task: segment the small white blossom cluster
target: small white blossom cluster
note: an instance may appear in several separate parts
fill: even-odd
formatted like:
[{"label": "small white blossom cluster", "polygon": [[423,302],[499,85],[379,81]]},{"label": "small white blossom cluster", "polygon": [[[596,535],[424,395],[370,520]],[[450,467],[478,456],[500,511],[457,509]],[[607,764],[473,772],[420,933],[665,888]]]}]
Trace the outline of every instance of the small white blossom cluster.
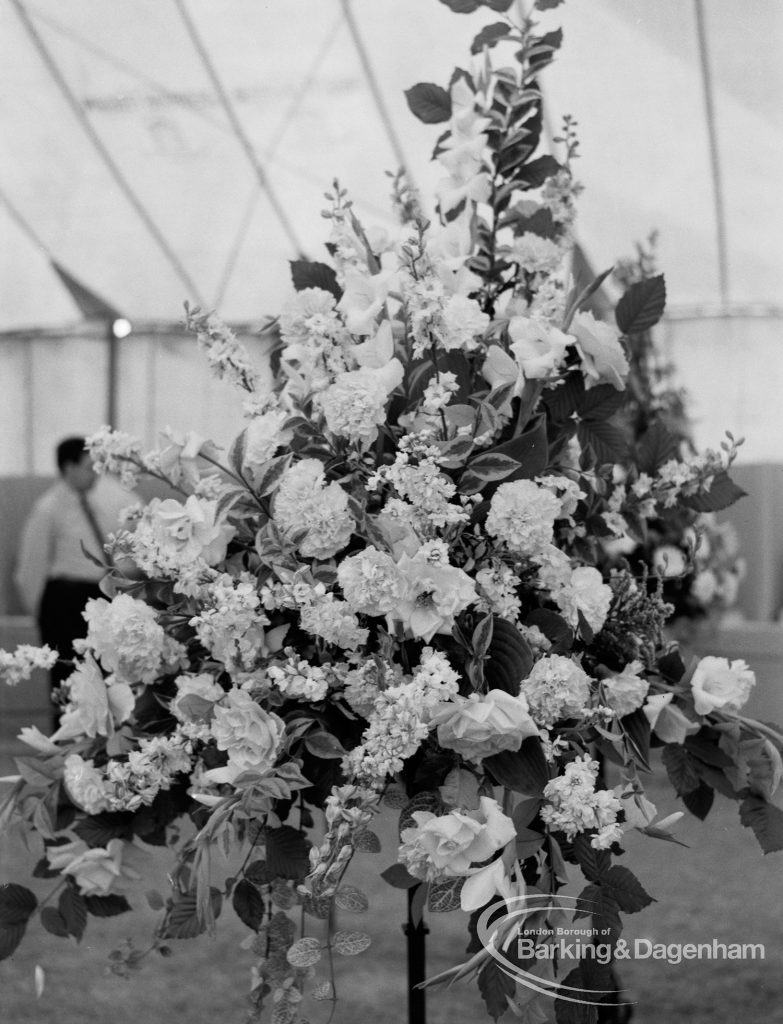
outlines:
[{"label": "small white blossom cluster", "polygon": [[199,344],[205,352],[210,366],[218,378],[224,378],[250,392],[254,391],[256,386],[256,374],[245,348],[239,341],[232,330],[213,312],[202,314],[198,308],[186,308],[186,321],[188,329],[195,333]]},{"label": "small white blossom cluster", "polygon": [[355,444],[366,447],[376,440],[379,427],[386,421],[386,409],[389,397],[402,381],[404,373],[402,364],[396,359],[392,359],[381,368],[364,367],[338,374],[337,379],[318,395],[317,403],[323,412],[328,430],[337,437],[344,438]]},{"label": "small white blossom cluster", "polygon": [[281,366],[288,376],[299,383],[304,393],[317,393],[333,381],[336,375],[350,368],[346,351],[351,343],[350,335],[338,315],[335,296],[321,288],[307,288],[297,292],[284,306],[280,318],[280,333],[284,346],[281,356]]},{"label": "small white blossom cluster", "polygon": [[318,583],[305,590],[300,589],[297,598],[301,628],[312,635],[322,638],[327,643],[350,651],[358,649],[367,640],[369,633],[368,629],[360,626],[357,617],[352,611],[348,603],[335,597],[333,593],[327,592],[323,583]]},{"label": "small white blossom cluster", "polygon": [[451,502],[457,490],[454,482],[442,472],[438,464],[439,450],[415,443],[412,453],[404,449],[397,452],[393,465],[380,467],[368,482],[368,489],[377,488],[382,482],[391,485],[399,499],[388,500],[382,514],[388,519],[397,519],[403,522],[409,522],[420,535],[426,537],[432,536],[436,530],[465,521],[470,514],[463,508]]},{"label": "small white blossom cluster", "polygon": [[519,579],[512,569],[499,560],[491,565],[481,568],[476,574],[476,582],[479,598],[475,605],[482,611],[491,612],[511,621],[517,620],[521,609],[521,603],[516,591],[519,584]]},{"label": "small white blossom cluster", "polygon": [[121,431],[115,431],[104,425],[86,439],[85,443],[90,455],[94,470],[100,474],[109,474],[118,476],[122,485],[130,490],[136,486],[139,476],[146,464],[141,440]]},{"label": "small white blossom cluster", "polygon": [[458,694],[459,676],[451,667],[445,655],[425,647],[422,653],[419,666],[411,680],[390,687],[376,696],[374,708],[360,745],[345,758],[345,767],[352,777],[369,786],[380,786],[385,778],[401,770],[405,760],[416,751],[429,732],[429,720],[438,705]]},{"label": "small white blossom cluster", "polygon": [[307,881],[307,887],[314,896],[325,896],[330,894],[341,879],[345,866],[355,851],[352,842],[357,833],[364,831],[372,820],[378,800],[378,794],[375,789],[353,784],[333,787],[325,802],[326,833],[321,843],[312,846],[309,852],[310,870]]},{"label": "small white blossom cluster", "polygon": [[285,697],[315,703],[322,701],[326,696],[329,688],[330,676],[327,670],[321,666],[313,665],[298,656],[292,648],[286,648],[287,657],[285,662],[268,665],[266,672],[276,690]]},{"label": "small white blossom cluster", "polygon": [[0,650],[0,678],[6,685],[15,686],[30,679],[34,671],[39,670],[47,671],[52,668],[58,659],[58,653],[46,645],[40,647],[26,644],[16,646],[15,651],[11,652]]},{"label": "small white blossom cluster", "polygon": [[551,780],[544,789],[544,796],[547,802],[540,811],[543,822],[554,830],[564,832],[570,842],[581,832],[596,830],[590,839],[591,846],[597,849],[606,849],[622,838],[623,828],[617,821],[617,814],[622,808],[621,802],[611,790],[594,790],[600,765],[585,754],[566,766],[563,775]]},{"label": "small white blossom cluster", "polygon": [[229,672],[248,672],[254,668],[258,657],[264,646],[265,636],[264,626],[270,621],[261,608],[255,578],[244,572],[237,579],[224,572],[210,584],[207,606],[189,620],[189,625],[194,628],[200,641],[215,660],[224,664]]}]

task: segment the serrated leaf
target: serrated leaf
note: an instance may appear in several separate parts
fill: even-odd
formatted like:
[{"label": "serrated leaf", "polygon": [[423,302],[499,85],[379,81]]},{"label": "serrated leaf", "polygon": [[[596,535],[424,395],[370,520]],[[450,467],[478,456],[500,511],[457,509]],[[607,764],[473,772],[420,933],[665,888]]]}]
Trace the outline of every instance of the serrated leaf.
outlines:
[{"label": "serrated leaf", "polygon": [[511,33],[511,26],[503,22],[497,22],[486,26],[474,37],[471,46],[471,53],[475,55],[481,52],[484,47],[493,48],[498,41]]},{"label": "serrated leaf", "polygon": [[615,313],[615,320],[620,331],[624,334],[633,334],[648,330],[660,320],[665,306],[666,298],[666,289],[663,274],[633,283],[618,302]]},{"label": "serrated leaf", "polygon": [[436,814],[443,808],[443,802],[438,792],[429,790],[417,794],[410,799],[400,813],[398,829],[400,833],[407,828],[416,827],[416,822],[412,814],[418,811],[424,811]]},{"label": "serrated leaf", "polygon": [[740,818],[742,825],[752,829],[764,853],[768,853],[783,850],[783,812],[777,807],[756,796],[749,796],[740,804]]},{"label": "serrated leaf", "polygon": [[725,471],[719,471],[713,478],[709,490],[682,498],[682,503],[687,507],[698,512],[713,512],[722,510],[729,507],[747,494],[744,490],[734,483]]},{"label": "serrated leaf", "polygon": [[321,960],[322,956],[322,945],[319,939],[312,937],[304,937],[295,942],[286,953],[286,958],[291,965],[297,968],[307,968],[313,966]]},{"label": "serrated leaf", "polygon": [[26,924],[38,905],[37,899],[33,892],[27,888],[15,883],[4,883],[0,888],[0,927],[12,927]]},{"label": "serrated leaf", "polygon": [[625,403],[627,397],[623,391],[618,391],[612,384],[601,384],[589,389],[583,389],[577,404],[577,411],[580,418],[591,422],[610,419]]},{"label": "serrated leaf", "polygon": [[698,787],[681,795],[684,804],[689,811],[701,820],[705,819],[712,807],[714,800],[715,790],[700,779]]},{"label": "serrated leaf", "polygon": [[494,958],[489,958],[484,964],[478,974],[477,980],[479,989],[487,1009],[488,1014],[496,1021],[505,1013],[516,991],[516,981],[503,970]]},{"label": "serrated leaf", "polygon": [[668,429],[661,420],[656,420],[641,438],[636,447],[636,463],[639,471],[654,476],[661,465],[670,460],[677,457],[679,452],[679,441]]},{"label": "serrated leaf", "polygon": [[272,880],[266,864],[266,860],[259,859],[252,862],[245,868],[244,873],[245,878],[257,886],[267,884]]},{"label": "serrated leaf", "polygon": [[377,834],[371,830],[365,828],[355,833],[352,839],[352,844],[355,850],[368,853],[376,854],[381,852],[382,847],[381,842]]},{"label": "serrated leaf", "polygon": [[412,876],[403,865],[399,863],[395,863],[381,873],[381,878],[394,888],[403,889],[409,889],[420,884],[421,880]]},{"label": "serrated leaf", "polygon": [[617,427],[604,421],[591,419],[577,422],[577,435],[580,445],[584,448],[590,445],[598,464],[612,464],[624,461],[628,455],[628,444],[625,434]]},{"label": "serrated leaf", "polygon": [[288,825],[284,825],[274,829],[270,829],[265,832],[266,858],[267,868],[270,876],[297,879],[304,878],[309,872],[309,854],[310,844],[304,833]]},{"label": "serrated leaf", "polygon": [[526,640],[514,625],[501,617],[494,616],[492,635],[483,668],[485,678],[491,688],[503,690],[516,697],[520,691],[520,684],[529,674],[534,662],[532,650]]},{"label": "serrated leaf", "polygon": [[603,873],[601,880],[602,884],[610,887],[620,909],[626,913],[636,913],[651,903],[655,901],[646,891],[636,877],[629,869],[622,865],[615,864]]},{"label": "serrated leaf", "polygon": [[72,828],[76,835],[91,847],[106,847],[109,841],[114,838],[131,839],[131,830],[127,815],[106,813],[78,819]]},{"label": "serrated leaf", "polygon": [[411,112],[422,122],[429,124],[446,122],[450,120],[452,111],[451,99],[449,93],[441,87],[433,83],[420,83],[405,91],[405,96]]},{"label": "serrated leaf", "polygon": [[664,747],[662,754],[662,760],[670,780],[677,794],[681,797],[685,794],[697,790],[700,784],[700,778],[692,757],[683,746],[675,744],[669,744]]},{"label": "serrated leaf", "polygon": [[347,956],[352,956],[357,955],[366,950],[371,944],[371,937],[365,933],[340,931],[335,933],[332,939],[332,947],[337,953]]},{"label": "serrated leaf", "polygon": [[369,900],[366,894],[356,887],[351,885],[343,885],[337,891],[334,898],[336,906],[343,910],[353,913],[363,913],[367,911],[369,907]]},{"label": "serrated leaf", "polygon": [[[26,931],[26,924],[12,925],[0,926],[0,961],[4,960],[12,955],[18,947]],[[44,910],[49,909],[55,908],[44,908]]]},{"label": "serrated leaf", "polygon": [[76,938],[77,942],[81,940],[86,926],[87,916],[87,910],[84,898],[75,888],[68,886],[62,893],[58,902],[58,910],[64,921],[69,934]]},{"label": "serrated leaf", "polygon": [[595,930],[602,934],[602,941],[609,941],[613,946],[622,932],[622,924],[617,901],[612,891],[597,883],[592,883],[586,887],[578,897],[579,910],[575,913],[574,917],[591,916]]},{"label": "serrated leaf", "polygon": [[430,911],[436,913],[444,913],[459,909],[461,905],[460,897],[464,882],[464,878],[451,878],[446,880],[431,883],[427,896],[427,906]]},{"label": "serrated leaf", "polygon": [[[198,901],[195,893],[184,893],[177,896],[170,905],[159,934],[162,939],[187,939],[194,938],[206,931],[206,921],[201,918],[198,913]],[[210,897],[214,915],[218,915],[222,901],[221,893],[215,888],[210,888]]]},{"label": "serrated leaf", "polygon": [[331,293],[338,301],[342,295],[334,269],[328,265],[317,261],[295,260],[290,262],[291,275],[294,287],[298,292],[308,288],[318,288]]},{"label": "serrated leaf", "polygon": [[601,881],[611,865],[611,857],[608,851],[596,849],[591,845],[590,837],[580,832],[575,838],[573,845],[574,853],[578,863],[586,879],[591,882]]},{"label": "serrated leaf", "polygon": [[265,903],[259,891],[254,884],[243,877],[235,886],[232,895],[232,905],[237,915],[244,924],[253,931],[257,931],[263,921],[265,912]]},{"label": "serrated leaf", "polygon": [[41,923],[45,930],[58,937],[65,938],[69,936],[68,928],[64,919],[60,913],[55,907],[50,906],[46,906],[42,908],[40,916]]},{"label": "serrated leaf", "polygon": [[[575,1002],[557,998],[554,1005],[556,1024],[597,1024],[598,1016],[598,1007],[587,1001]],[[580,967],[571,970],[563,980],[563,985],[571,988],[563,990],[573,998],[576,994],[574,988],[583,992],[588,991]]]},{"label": "serrated leaf", "polygon": [[526,797],[540,797],[549,779],[548,768],[540,740],[537,736],[529,736],[524,739],[519,751],[503,751],[484,759],[484,765],[491,773],[497,783]]}]

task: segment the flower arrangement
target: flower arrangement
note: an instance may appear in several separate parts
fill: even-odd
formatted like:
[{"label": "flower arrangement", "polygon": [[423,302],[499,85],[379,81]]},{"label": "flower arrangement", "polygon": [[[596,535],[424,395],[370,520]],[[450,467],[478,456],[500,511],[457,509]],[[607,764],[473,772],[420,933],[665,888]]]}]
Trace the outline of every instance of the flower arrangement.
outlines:
[{"label": "flower arrangement", "polygon": [[[216,372],[246,392],[247,425],[225,455],[205,438],[170,433],[162,449],[148,454],[129,436],[103,428],[89,442],[95,466],[132,484],[141,472],[163,479],[176,495],[137,509],[134,529],[112,538],[103,597],[87,606],[88,633],[62,693],[60,725],[51,736],[24,729],[30,748],[1,813],[38,835],[44,850],[34,873],[55,880],[55,895],[41,908],[31,890],[14,882],[0,889],[0,956],[11,955],[36,911],[48,931],[80,938],[90,918],[127,912],[125,881],[143,870],[143,850],[166,845],[176,859],[168,896],[152,895],[161,917],[150,949],[212,929],[228,902],[253,934],[253,1013],[269,1010],[277,1023],[302,1021],[304,999],[334,1001],[333,960],[362,953],[370,939],[360,931],[334,930],[335,911],[363,911],[369,900],[346,880],[353,856],[380,849],[373,820],[390,809],[400,814],[400,846],[386,853],[385,881],[413,893],[413,914],[461,911],[471,917],[469,959],[432,983],[475,974],[490,1015],[540,1020],[565,1005],[588,1021],[610,970],[587,957],[563,978],[550,958],[498,957],[519,928],[543,948],[567,873],[581,869],[592,927],[617,944],[624,914],[640,911],[651,899],[628,867],[613,862],[630,828],[668,842],[677,814],[661,819],[643,789],[653,748],[659,748],[674,789],[690,812],[706,816],[716,790],[734,799],[765,851],[783,848],[782,812],[769,801],[781,778],[781,736],[739,713],[755,681],[745,662],[708,657],[688,666],[662,633],[670,610],[655,575],[623,563],[601,570],[605,539],[639,538],[664,509],[718,510],[741,495],[728,474],[737,446],[687,456],[660,421],[634,439],[623,416],[629,365],[623,338],[653,326],[663,311],[666,290],[660,275],[632,283],[617,306],[614,325],[582,309],[601,279],[580,295],[569,288],[568,264],[577,199],[575,125],[567,119],[556,156],[541,152],[542,104],[537,78],[556,53],[562,35],[505,17],[475,37],[472,70],[456,69],[447,89],[425,82],[406,93],[413,114],[442,128],[433,156],[444,169],[432,223],[402,178],[393,178],[399,237],[364,228],[339,184],[328,194],[329,263],[293,262],[294,292],[275,323],[274,386],[266,389],[236,338],[214,315],[188,309],[188,321]],[[23,648],[0,659],[0,671],[11,684],[52,663],[51,651]],[[443,0],[457,13],[485,6],[505,16],[511,0]],[[118,974],[137,966],[144,953],[128,946],[112,954]],[[218,879],[217,856],[239,849],[241,862],[231,877]],[[507,48],[511,64],[492,60]]]}]

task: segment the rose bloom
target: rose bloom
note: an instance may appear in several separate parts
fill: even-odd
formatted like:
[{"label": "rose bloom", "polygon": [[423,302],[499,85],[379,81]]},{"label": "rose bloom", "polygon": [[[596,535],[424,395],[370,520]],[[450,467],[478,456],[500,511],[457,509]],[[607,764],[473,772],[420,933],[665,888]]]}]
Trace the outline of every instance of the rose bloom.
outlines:
[{"label": "rose bloom", "polygon": [[504,691],[495,689],[484,695],[473,694],[467,698],[458,696],[452,701],[443,703],[430,720],[431,726],[437,726],[440,747],[455,750],[467,760],[478,761],[504,750],[519,750],[524,738],[539,733],[528,712],[527,701],[523,696],[514,697]]},{"label": "rose bloom", "polygon": [[577,340],[577,348],[582,359],[582,371],[585,377],[585,387],[588,389],[597,384],[606,382],[612,384],[617,390],[623,390],[629,370],[628,362],[616,329],[605,323],[595,320],[591,312],[580,312],[575,315],[570,330]]},{"label": "rose bloom", "polygon": [[212,769],[205,774],[214,782],[233,782],[236,777],[247,771],[263,772],[273,766],[279,753],[285,730],[284,722],[276,715],[263,710],[246,691],[235,689],[228,693],[223,704],[215,707],[211,730],[218,748],[228,752],[228,765],[224,768]]},{"label": "rose bloom", "polygon": [[123,862],[123,857],[126,851],[126,845],[121,839],[115,838],[108,842],[106,848],[90,848],[84,841],[79,839],[63,845],[47,847],[46,856],[52,869],[73,877],[82,895],[89,896],[103,896],[121,891],[126,881],[140,879],[140,875]]},{"label": "rose bloom", "polygon": [[602,686],[605,702],[621,718],[632,713],[643,705],[649,689],[649,682],[639,675],[643,668],[641,661],[633,661],[624,668],[622,672],[603,681]]},{"label": "rose bloom", "polygon": [[364,550],[341,561],[337,571],[338,581],[347,602],[353,612],[374,616],[381,616],[392,612],[404,593],[405,585],[401,574],[396,564],[390,555],[373,547],[369,547]]},{"label": "rose bloom", "polygon": [[569,582],[561,591],[554,594],[555,600],[566,619],[572,627],[577,628],[579,624],[580,611],[592,631],[597,634],[603,626],[612,600],[612,590],[604,581],[599,570],[591,566],[582,566],[573,570]]},{"label": "rose bloom", "polygon": [[202,500],[191,494],[183,504],[174,499],[154,500],[147,506],[153,537],[161,550],[184,564],[192,563],[200,557],[210,565],[215,565],[225,558],[227,545],[234,533],[234,528],[224,523],[218,524],[215,519],[217,502]]},{"label": "rose bloom", "polygon": [[508,327],[511,350],[526,379],[542,379],[551,376],[563,361],[570,340],[567,335],[543,321],[535,320],[520,316],[511,317]]},{"label": "rose bloom", "polygon": [[702,715],[721,709],[736,711],[745,704],[756,681],[754,673],[743,660],[735,660],[730,663],[726,658],[708,656],[700,659],[691,679],[691,685],[696,713]]},{"label": "rose bloom", "polygon": [[412,812],[416,825],[402,830],[398,858],[414,877],[430,880],[445,877],[464,877],[474,872],[472,865],[486,860],[512,840],[517,834],[512,820],[504,814],[494,799],[482,795],[477,809],[470,811],[454,810],[445,815],[437,816],[429,812]]},{"label": "rose bloom", "polygon": [[94,659],[88,655],[64,683],[68,693],[68,702],[64,709],[59,727],[50,739],[54,741],[71,739],[82,736],[111,735],[116,725],[121,725],[132,713],[135,702],[132,690],[128,684],[106,680]]},{"label": "rose bloom", "polygon": [[77,754],[72,754],[65,758],[63,779],[65,788],[69,796],[74,803],[89,814],[97,814],[109,808],[109,800],[105,791],[103,774],[95,768],[92,760],[85,761]]},{"label": "rose bloom", "polygon": [[397,564],[406,586],[404,595],[390,615],[394,620],[401,621],[414,636],[429,642],[436,633],[450,633],[457,615],[477,599],[474,582],[463,570],[448,564],[433,564],[418,553],[412,557],[404,553]]}]

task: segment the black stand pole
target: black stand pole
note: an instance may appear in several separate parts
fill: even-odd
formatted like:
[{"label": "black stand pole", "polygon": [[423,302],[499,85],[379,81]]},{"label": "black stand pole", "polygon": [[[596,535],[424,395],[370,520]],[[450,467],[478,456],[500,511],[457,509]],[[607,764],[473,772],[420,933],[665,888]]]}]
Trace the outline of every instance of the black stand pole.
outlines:
[{"label": "black stand pole", "polygon": [[[413,902],[418,886],[407,889],[407,904],[408,912],[407,921],[403,928],[407,941],[408,1006],[408,1024],[426,1024],[426,990],[415,987],[425,980],[426,966],[425,943],[429,930],[420,915],[414,915]],[[420,917],[418,921],[414,921],[416,916]]]}]

